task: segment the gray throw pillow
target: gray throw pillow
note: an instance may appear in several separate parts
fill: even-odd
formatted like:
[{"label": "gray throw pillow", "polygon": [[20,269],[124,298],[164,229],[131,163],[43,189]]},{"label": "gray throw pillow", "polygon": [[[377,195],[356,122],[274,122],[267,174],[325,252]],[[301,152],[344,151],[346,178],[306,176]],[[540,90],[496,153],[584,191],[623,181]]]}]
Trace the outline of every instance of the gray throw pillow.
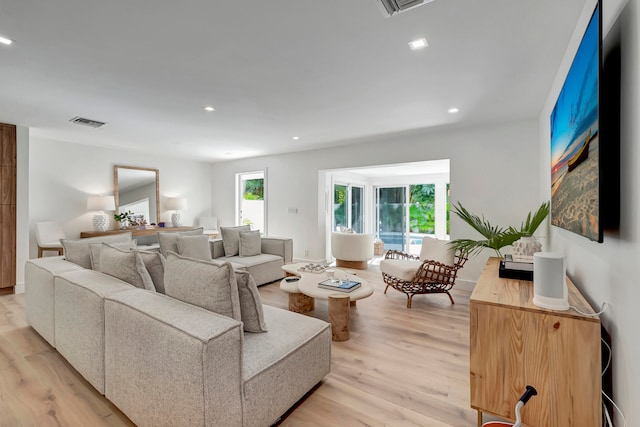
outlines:
[{"label": "gray throw pillow", "polygon": [[[104,243],[90,243],[89,245],[91,264],[91,268],[96,271],[100,271],[100,256],[103,244],[106,244]],[[121,249],[125,250],[129,249],[135,249],[137,244],[137,240],[131,240],[128,242],[118,242],[110,243],[111,246]]]},{"label": "gray throw pillow", "polygon": [[197,236],[178,236],[177,241],[177,245],[178,253],[183,256],[204,260],[211,260],[212,258],[208,235],[201,235]]},{"label": "gray throw pillow", "polygon": [[82,267],[87,269],[91,269],[91,258],[89,244],[94,243],[100,243],[105,242],[109,243],[126,242],[131,241],[132,237],[131,231],[109,235],[76,240],[64,239],[59,240],[63,244],[65,259]]},{"label": "gray throw pillow", "polygon": [[261,254],[261,241],[260,230],[254,231],[243,231],[239,232],[239,257],[246,257],[253,256]]},{"label": "gray throw pillow", "polygon": [[181,256],[174,252],[169,252],[166,261],[164,282],[166,295],[174,298],[203,308],[216,313],[241,321],[241,312],[237,285],[234,272],[230,263],[215,264],[211,262]]},{"label": "gray throw pillow", "polygon": [[242,231],[250,231],[250,225],[244,225],[246,226],[228,227],[221,227],[220,232],[222,237],[225,254],[226,257],[235,256],[239,255],[239,233]]},{"label": "gray throw pillow", "polygon": [[164,294],[165,292],[164,280],[165,260],[161,253],[152,251],[145,251],[139,250],[138,252],[147,270],[157,292]]},{"label": "gray throw pillow", "polygon": [[188,231],[182,232],[157,232],[158,241],[162,255],[166,258],[169,251],[178,252],[177,242],[177,238],[180,236],[203,235],[203,228],[201,227],[196,229]]},{"label": "gray throw pillow", "polygon": [[249,272],[236,270],[235,275],[238,288],[241,313],[241,319],[243,323],[244,332],[266,332],[267,328],[264,316],[261,298],[256,284]]},{"label": "gray throw pillow", "polygon": [[132,285],[139,288],[155,291],[155,287],[140,255],[137,251],[124,250],[111,246],[108,244],[104,244],[100,256],[100,271],[105,274],[115,277]]}]

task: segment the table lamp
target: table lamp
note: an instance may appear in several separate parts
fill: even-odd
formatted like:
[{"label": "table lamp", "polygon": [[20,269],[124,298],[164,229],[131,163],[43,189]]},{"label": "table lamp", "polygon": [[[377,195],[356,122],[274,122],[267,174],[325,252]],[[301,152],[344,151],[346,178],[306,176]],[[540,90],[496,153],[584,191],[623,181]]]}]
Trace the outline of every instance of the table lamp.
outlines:
[{"label": "table lamp", "polygon": [[173,227],[182,227],[182,219],[180,213],[181,210],[185,210],[187,207],[186,199],[181,197],[176,197],[172,198],[167,198],[166,209],[175,211],[171,217]]},{"label": "table lamp", "polygon": [[92,220],[94,231],[103,232],[108,230],[109,226],[109,215],[105,214],[104,211],[115,211],[115,203],[114,196],[89,196],[87,202],[87,210],[92,211],[99,211],[94,215]]}]

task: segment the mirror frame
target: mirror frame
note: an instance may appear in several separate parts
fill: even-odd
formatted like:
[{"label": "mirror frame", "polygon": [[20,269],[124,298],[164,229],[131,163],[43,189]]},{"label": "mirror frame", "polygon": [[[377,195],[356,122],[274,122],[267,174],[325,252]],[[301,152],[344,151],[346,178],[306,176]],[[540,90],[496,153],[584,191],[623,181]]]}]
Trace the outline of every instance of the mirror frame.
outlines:
[{"label": "mirror frame", "polygon": [[[114,197],[116,208],[115,213],[118,214],[120,213],[119,208],[119,200],[118,177],[118,169],[124,169],[144,171],[154,172],[156,176],[155,178],[156,186],[156,225],[160,220],[160,208],[159,185],[159,169],[122,165],[114,165]],[[115,225],[115,229],[118,230],[120,229],[120,224],[116,220]]]}]

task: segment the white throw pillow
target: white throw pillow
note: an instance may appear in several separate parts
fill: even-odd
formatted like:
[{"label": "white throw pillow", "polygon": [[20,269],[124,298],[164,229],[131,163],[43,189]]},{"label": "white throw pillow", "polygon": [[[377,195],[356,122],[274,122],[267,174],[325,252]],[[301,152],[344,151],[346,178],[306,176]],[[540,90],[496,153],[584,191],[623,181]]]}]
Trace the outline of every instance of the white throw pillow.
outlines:
[{"label": "white throw pillow", "polygon": [[238,288],[241,313],[241,319],[243,323],[243,329],[247,332],[266,332],[267,328],[262,306],[261,298],[256,284],[249,272],[236,270],[235,275]]},{"label": "white throw pillow", "polygon": [[256,231],[241,231],[239,234],[239,257],[246,257],[253,256],[261,254],[261,238],[260,233],[257,229]]},{"label": "white throw pillow", "polygon": [[208,235],[200,235],[196,236],[177,236],[177,248],[180,255],[192,258],[204,260],[211,260],[212,258]]},{"label": "white throw pillow", "polygon": [[[102,248],[104,243],[90,243],[89,246],[91,263],[91,267],[93,270],[100,271],[100,256]],[[137,240],[131,240],[127,242],[118,242],[110,243],[111,246],[121,249],[125,250],[136,249]]]},{"label": "white throw pillow", "polygon": [[109,242],[107,243],[126,242],[131,241],[132,237],[131,232],[124,232],[115,234],[90,238],[76,240],[64,239],[59,240],[63,244],[65,259],[70,262],[74,263],[86,269],[92,269],[89,244],[94,243]]},{"label": "white throw pillow", "polygon": [[138,250],[137,252],[140,256],[147,270],[157,292],[164,294],[165,293],[164,280],[164,275],[165,259],[161,253],[153,251],[146,251]]},{"label": "white throw pillow", "polygon": [[201,227],[196,229],[188,231],[182,232],[166,232],[158,231],[157,233],[158,241],[162,255],[166,258],[169,251],[178,252],[177,243],[177,238],[180,236],[184,236],[203,235],[203,228]]},{"label": "white throw pillow", "polygon": [[132,285],[139,288],[155,291],[155,287],[152,280],[140,255],[136,251],[122,250],[105,243],[101,249],[100,260],[100,271],[105,274],[115,277]]},{"label": "white throw pillow", "polygon": [[250,231],[250,225],[244,225],[246,226],[228,227],[221,227],[220,232],[222,237],[225,254],[226,257],[235,256],[239,255],[239,233],[242,231]]},{"label": "white throw pillow", "polygon": [[448,241],[429,237],[424,237],[420,254],[420,261],[433,260],[450,266],[454,265],[454,253]]},{"label": "white throw pillow", "polygon": [[219,264],[208,261],[199,260],[182,256],[174,252],[169,252],[165,265],[165,272],[164,283],[166,295],[236,320],[241,321],[241,313],[238,290],[234,270],[230,263],[226,262]]}]

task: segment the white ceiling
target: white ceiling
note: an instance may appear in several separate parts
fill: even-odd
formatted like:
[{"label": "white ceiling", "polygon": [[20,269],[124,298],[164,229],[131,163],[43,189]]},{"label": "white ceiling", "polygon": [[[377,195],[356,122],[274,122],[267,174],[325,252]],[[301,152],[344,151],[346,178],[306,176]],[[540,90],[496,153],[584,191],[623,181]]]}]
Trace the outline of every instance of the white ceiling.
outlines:
[{"label": "white ceiling", "polygon": [[[190,0],[57,0],[7,0],[0,2],[0,34],[14,40],[13,46],[0,45],[0,121],[31,127],[31,136],[111,147],[124,148],[213,161],[329,146],[436,126],[503,122],[538,116],[584,4],[584,0],[438,0],[385,20],[375,0],[246,0],[242,1]],[[96,130],[69,123],[75,115],[109,123]],[[409,51],[407,41],[424,35],[431,45],[423,51]],[[450,116],[446,110],[455,105],[461,112]],[[206,104],[218,109],[211,113],[202,110]]]}]

